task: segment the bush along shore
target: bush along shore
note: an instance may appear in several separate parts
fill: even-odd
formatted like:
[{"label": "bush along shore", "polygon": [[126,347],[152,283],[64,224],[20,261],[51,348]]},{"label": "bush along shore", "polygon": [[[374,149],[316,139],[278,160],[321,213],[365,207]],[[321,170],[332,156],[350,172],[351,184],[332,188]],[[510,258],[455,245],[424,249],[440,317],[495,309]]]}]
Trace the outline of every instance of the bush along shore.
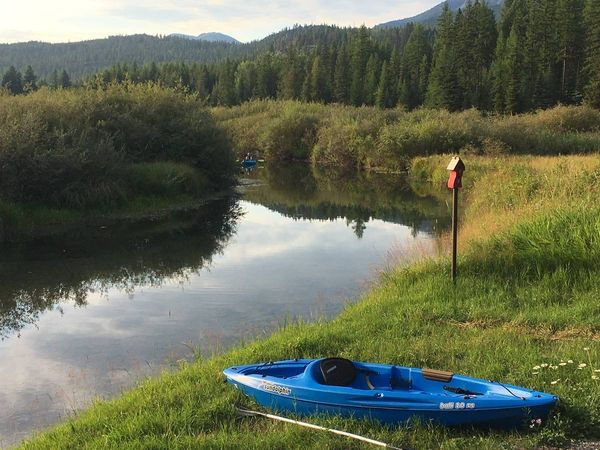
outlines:
[{"label": "bush along shore", "polygon": [[[522,157],[472,157],[467,159],[467,204],[461,229],[459,278],[455,287],[449,282],[449,262],[446,254],[428,258],[408,266],[390,268],[376,280],[370,292],[331,321],[288,324],[274,334],[209,359],[183,364],[178,370],[144,382],[113,401],[100,401],[70,420],[21,444],[22,449],[73,448],[248,448],[252,449],[365,448],[360,444],[336,436],[269,421],[235,417],[234,403],[255,407],[222,380],[224,367],[252,362],[305,357],[341,356],[352,359],[437,368],[524,386],[557,394],[561,401],[548,422],[539,427],[504,432],[478,429],[455,430],[427,425],[388,429],[377,424],[317,416],[310,421],[369,436],[401,447],[459,449],[534,448],[560,446],[574,440],[600,438],[600,245],[600,210],[596,202],[600,188],[600,160],[598,156]],[[429,157],[413,162],[413,176],[438,183],[437,167],[445,167],[448,157]]]},{"label": "bush along shore", "polygon": [[311,161],[315,164],[351,168],[371,168],[391,171],[406,170],[413,157],[456,152],[479,155],[537,154],[550,155],[592,153],[600,150],[600,111],[584,106],[561,106],[528,114],[509,116],[487,116],[474,109],[455,113],[432,109],[419,109],[409,112],[400,109],[384,110],[373,107],[357,107],[288,101],[255,100],[233,108],[213,108],[213,112],[230,136],[236,153],[240,156],[250,152],[271,160],[300,160]]},{"label": "bush along shore", "polygon": [[135,216],[177,205],[193,204],[198,198],[205,198],[231,186],[234,181],[233,155],[227,138],[210,113],[196,97],[151,84],[141,85],[122,84],[108,86],[104,89],[40,90],[26,96],[0,95],[0,242],[36,236],[42,226],[65,223],[109,215]]}]

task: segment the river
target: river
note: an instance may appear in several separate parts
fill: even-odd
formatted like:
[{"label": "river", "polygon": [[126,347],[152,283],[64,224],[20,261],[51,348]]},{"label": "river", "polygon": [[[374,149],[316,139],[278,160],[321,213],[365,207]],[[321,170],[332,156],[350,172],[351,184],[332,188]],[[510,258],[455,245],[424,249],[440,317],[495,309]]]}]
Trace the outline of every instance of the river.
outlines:
[{"label": "river", "polygon": [[176,367],[181,361],[222,351],[242,341],[270,332],[288,320],[331,317],[359,296],[385,265],[434,249],[436,236],[448,227],[449,211],[445,200],[415,190],[400,176],[376,174],[331,174],[299,164],[283,167],[261,168],[241,174],[240,194],[217,200],[196,210],[177,213],[165,218],[127,223],[109,228],[90,228],[38,242],[0,247],[0,446],[7,447],[87,406],[94,398],[110,398],[144,378]]}]

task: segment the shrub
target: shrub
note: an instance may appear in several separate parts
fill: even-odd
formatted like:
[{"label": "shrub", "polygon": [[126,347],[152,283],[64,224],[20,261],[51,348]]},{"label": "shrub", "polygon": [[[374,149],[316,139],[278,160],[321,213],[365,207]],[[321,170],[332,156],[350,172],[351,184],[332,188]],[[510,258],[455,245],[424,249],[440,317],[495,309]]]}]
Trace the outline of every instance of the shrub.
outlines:
[{"label": "shrub", "polygon": [[127,168],[126,172],[126,176],[129,188],[133,191],[146,194],[163,195],[192,194],[196,196],[202,194],[206,187],[206,181],[199,171],[185,164],[169,162],[155,162],[151,163],[142,163],[134,164]]},{"label": "shrub", "polygon": [[272,160],[306,160],[310,159],[311,153],[316,141],[316,136],[319,120],[315,115],[303,111],[295,108],[286,111],[282,117],[271,121],[264,134],[261,140],[267,157]]},{"label": "shrub", "polygon": [[253,101],[234,108],[215,108],[215,114],[227,130],[237,152],[241,154],[249,151],[257,153],[265,151],[273,159],[309,159],[316,165],[347,167],[375,167],[391,171],[407,169],[412,158],[434,154],[463,152],[478,155],[535,154],[542,155],[588,153],[600,150],[600,112],[586,106],[559,106],[553,109],[515,116],[485,116],[473,109],[457,113],[423,108],[408,112],[400,110],[383,110],[371,107],[357,107],[303,103],[288,101]]},{"label": "shrub", "polygon": [[[142,188],[158,189],[159,183],[165,193],[172,189],[166,181],[150,177],[150,172],[155,174],[159,165],[138,166],[128,172],[127,168],[129,164],[174,162],[180,165],[164,165],[174,172],[183,173],[182,165],[194,167],[182,180],[176,191],[197,192],[219,188],[231,184],[234,171],[233,156],[225,133],[215,123],[210,113],[197,98],[155,85],[128,85],[110,86],[104,90],[80,89],[53,91],[44,89],[28,95],[16,97],[0,96],[0,197],[6,201],[31,202],[49,202],[59,206],[85,208],[111,205],[125,201],[128,193],[140,192]],[[132,190],[133,181],[139,181],[143,184]],[[143,166],[148,173],[142,177]]]}]

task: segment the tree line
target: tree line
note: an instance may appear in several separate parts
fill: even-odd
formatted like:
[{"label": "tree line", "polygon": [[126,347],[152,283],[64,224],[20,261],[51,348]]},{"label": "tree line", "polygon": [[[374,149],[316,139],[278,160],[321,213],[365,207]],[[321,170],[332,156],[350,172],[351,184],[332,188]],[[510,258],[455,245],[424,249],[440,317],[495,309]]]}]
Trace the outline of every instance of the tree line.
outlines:
[{"label": "tree line", "polygon": [[69,74],[64,69],[61,71],[55,70],[47,80],[39,79],[29,64],[23,73],[22,73],[12,66],[4,73],[1,79],[0,86],[13,95],[17,95],[32,92],[43,86],[48,86],[54,88],[70,88],[72,84]]},{"label": "tree line", "polygon": [[[84,84],[99,86],[129,80],[135,82],[151,81],[196,92],[212,105],[236,105],[252,99],[272,98],[355,105],[375,105],[386,109],[401,105],[411,110],[420,106],[439,107],[454,111],[473,107],[505,113],[518,113],[559,104],[578,104],[584,100],[600,108],[600,2],[593,0],[506,0],[499,22],[484,1],[475,0],[454,14],[446,4],[434,30],[417,23],[393,30],[345,29],[334,27],[299,27],[286,31],[286,45],[275,46],[275,41],[257,55],[240,59],[228,58],[218,63],[182,62],[117,64],[87,79]],[[55,77],[51,84],[61,86],[60,81]]]}]

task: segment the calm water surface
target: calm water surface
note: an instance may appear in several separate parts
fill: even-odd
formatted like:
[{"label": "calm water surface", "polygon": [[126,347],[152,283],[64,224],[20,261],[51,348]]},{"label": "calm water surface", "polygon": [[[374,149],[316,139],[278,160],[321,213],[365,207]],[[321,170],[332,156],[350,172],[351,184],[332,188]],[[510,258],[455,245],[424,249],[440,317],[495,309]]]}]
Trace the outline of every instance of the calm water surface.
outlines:
[{"label": "calm water surface", "polygon": [[447,226],[448,209],[445,203],[423,194],[417,195],[397,177],[378,175],[341,176],[317,172],[303,165],[283,168],[262,168],[244,175],[240,196],[218,200],[194,213],[182,213],[170,218],[103,229],[88,229],[69,236],[20,246],[0,247],[0,446],[10,446],[37,430],[55,423],[99,397],[109,398],[140,379],[193,358],[192,347],[207,353],[223,350],[248,337],[259,335],[294,317],[313,318],[334,315],[348,302],[356,298],[387,260],[391,248],[417,245],[423,249],[432,245],[435,235]]}]

